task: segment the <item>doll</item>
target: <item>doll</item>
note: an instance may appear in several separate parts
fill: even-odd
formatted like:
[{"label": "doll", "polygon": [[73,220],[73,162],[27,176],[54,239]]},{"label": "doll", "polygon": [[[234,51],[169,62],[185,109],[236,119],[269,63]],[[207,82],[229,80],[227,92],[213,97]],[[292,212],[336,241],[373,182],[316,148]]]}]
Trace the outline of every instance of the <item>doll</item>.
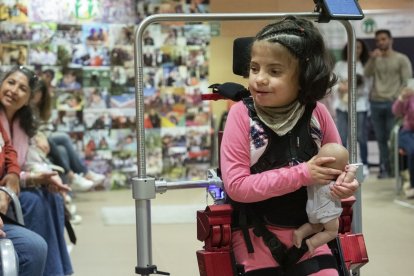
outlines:
[{"label": "doll", "polygon": [[[338,217],[342,214],[341,201],[338,199],[334,198],[330,195],[331,185],[335,185],[335,181],[327,185],[313,185],[307,187],[308,199],[306,209],[308,215],[309,223],[304,224],[293,232],[293,242],[295,246],[300,247],[303,239],[312,234],[316,234],[306,240],[309,252],[313,253],[314,249],[328,242],[336,237],[338,232],[339,222]],[[357,165],[353,164],[348,164],[349,155],[347,149],[340,144],[332,143],[328,143],[323,145],[317,155],[321,157],[335,157],[335,161],[327,163],[323,166],[346,171],[344,182],[352,181],[356,175]]]}]

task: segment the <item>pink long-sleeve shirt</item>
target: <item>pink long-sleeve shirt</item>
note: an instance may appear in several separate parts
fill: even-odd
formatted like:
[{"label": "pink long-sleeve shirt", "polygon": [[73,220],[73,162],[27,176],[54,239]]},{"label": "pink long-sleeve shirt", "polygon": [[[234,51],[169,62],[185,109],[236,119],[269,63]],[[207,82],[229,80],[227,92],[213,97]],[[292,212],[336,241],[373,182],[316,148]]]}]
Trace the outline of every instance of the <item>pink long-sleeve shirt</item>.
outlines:
[{"label": "pink long-sleeve shirt", "polygon": [[412,95],[405,100],[403,101],[398,100],[398,99],[393,103],[392,110],[395,116],[403,118],[403,122],[402,127],[404,130],[414,131],[414,95]]},{"label": "pink long-sleeve shirt", "polygon": [[[232,106],[227,119],[220,149],[221,168],[222,176],[226,192],[233,200],[246,203],[259,201],[293,192],[304,186],[312,184],[310,173],[306,163],[302,163],[295,166],[269,170],[258,174],[250,174],[250,168],[259,158],[266,148],[267,140],[263,135],[263,131],[248,115],[248,110],[241,101]],[[267,267],[273,267],[278,266],[261,239],[250,232],[250,236],[254,246],[255,253],[248,254],[243,237],[240,231],[234,231],[232,239],[236,260],[245,266],[246,271]],[[333,119],[323,104],[318,103],[312,114],[312,125],[317,128],[316,132],[320,134],[320,143],[342,143]],[[268,228],[277,235],[279,239],[289,247],[292,247],[292,239],[293,229],[270,227]],[[325,245],[315,250],[314,255],[331,254],[329,248]],[[327,269],[314,275],[335,275],[334,271]],[[308,253],[303,256],[302,260],[309,258]]]}]

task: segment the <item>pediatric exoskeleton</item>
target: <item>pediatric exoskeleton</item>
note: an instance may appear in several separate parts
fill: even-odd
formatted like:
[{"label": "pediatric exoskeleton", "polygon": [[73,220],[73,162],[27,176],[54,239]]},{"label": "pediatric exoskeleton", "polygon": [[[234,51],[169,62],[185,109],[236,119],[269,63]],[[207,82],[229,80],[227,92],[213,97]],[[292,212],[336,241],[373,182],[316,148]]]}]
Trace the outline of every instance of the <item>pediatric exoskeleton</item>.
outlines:
[{"label": "pediatric exoskeleton", "polygon": [[[295,227],[307,221],[305,207],[297,203],[306,203],[306,187],[295,192],[276,200],[262,202],[266,207],[235,202],[228,198],[221,198],[223,193],[215,191],[210,193],[218,204],[209,206],[203,211],[197,212],[197,238],[205,243],[204,249],[197,252],[200,275],[213,276],[244,275],[243,267],[235,263],[231,247],[231,238],[232,228],[237,228],[242,230],[249,253],[253,252],[253,248],[247,233],[247,228],[253,228],[256,236],[261,237],[280,266],[277,271],[279,275],[308,275],[325,268],[336,268],[341,276],[349,275],[349,271],[360,267],[368,262],[367,254],[363,237],[360,233],[351,233],[352,211],[352,206],[355,201],[354,197],[342,201],[343,211],[340,220],[339,236],[329,244],[333,254],[314,257],[308,260],[297,263],[308,250],[305,241],[300,248],[294,247],[288,248],[272,233],[267,229],[263,222],[263,218],[277,225],[287,225]],[[285,145],[285,151],[273,151],[265,152],[258,162],[250,168],[252,173],[259,173],[270,168],[278,168],[295,161],[304,162],[317,153],[317,148],[309,134],[308,127],[314,106],[310,105],[306,107],[305,114],[289,135],[282,136],[272,135],[272,131],[268,132],[270,141],[277,140],[278,144]],[[238,101],[242,99],[249,111],[249,115],[253,120],[258,119],[248,91],[241,85],[233,83],[212,84],[213,94],[205,96],[205,99],[218,99],[223,98]],[[220,179],[220,168],[216,172],[210,172],[210,176]],[[301,142],[301,149],[294,149],[293,145],[298,138]],[[318,258],[319,267],[315,268],[314,258]],[[281,204],[291,206],[291,208],[277,208]],[[266,210],[273,210],[267,214],[262,212]],[[276,215],[275,210],[283,210]],[[240,76],[246,73],[240,72]],[[261,212],[258,217],[257,212]]]},{"label": "pediatric exoskeleton", "polygon": [[[301,248],[292,247],[288,248],[282,243],[268,230],[260,220],[255,220],[253,215],[247,215],[245,206],[236,203],[229,204],[228,200],[224,199],[221,188],[214,187],[210,192],[217,204],[209,206],[203,211],[197,211],[197,238],[205,243],[204,250],[197,251],[197,258],[201,276],[213,276],[243,275],[243,267],[234,263],[231,247],[231,238],[232,226],[240,227],[242,231],[248,227],[254,227],[257,236],[261,236],[271,251],[273,256],[281,266],[279,275],[307,275],[312,273],[312,261],[296,263],[308,249],[304,241]],[[340,224],[338,237],[329,244],[335,259],[324,256],[317,261],[327,268],[336,267],[341,276],[349,275],[349,271],[360,267],[368,262],[368,258],[363,235],[359,233],[351,233],[352,206],[356,198],[352,197],[342,201],[343,211],[339,219]],[[244,98],[245,103],[248,107],[252,117],[254,112],[248,98],[242,97],[248,95],[248,91],[244,90],[242,86],[234,83],[227,83],[222,85],[212,85],[213,91],[219,94],[207,95],[205,99],[214,99],[227,98],[238,101]],[[252,171],[260,172],[268,166],[278,167],[285,164],[274,164],[287,162],[293,158],[301,160],[304,156],[285,156],[289,151],[290,139],[285,138],[287,152],[269,152],[258,165],[251,168]],[[306,125],[309,123],[312,107],[308,107],[306,114],[294,132],[306,141]],[[299,189],[296,194],[287,199],[282,199],[285,203],[307,195],[305,189]],[[220,182],[220,169],[217,169],[218,175],[215,170],[209,172],[209,178],[216,178],[215,182]],[[289,208],[284,208],[282,218],[289,220]],[[312,147],[310,140],[302,146]],[[305,212],[301,220],[307,220]],[[276,206],[278,202],[268,203]],[[247,240],[247,246],[250,251],[249,241]],[[241,217],[244,223],[239,222]]]}]

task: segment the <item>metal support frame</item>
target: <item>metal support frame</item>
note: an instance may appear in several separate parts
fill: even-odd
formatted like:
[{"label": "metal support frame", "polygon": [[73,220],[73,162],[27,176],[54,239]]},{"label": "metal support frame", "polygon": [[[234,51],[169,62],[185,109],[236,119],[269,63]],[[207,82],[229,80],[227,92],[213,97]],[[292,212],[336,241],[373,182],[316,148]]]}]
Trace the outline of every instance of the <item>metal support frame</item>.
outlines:
[{"label": "metal support frame", "polygon": [[[168,185],[167,183],[159,182],[156,188],[156,181],[152,178],[146,176],[145,150],[144,107],[143,84],[143,48],[142,44],[144,31],[150,25],[154,23],[167,22],[201,22],[224,21],[275,20],[291,15],[298,17],[317,20],[321,14],[316,12],[309,13],[221,13],[199,14],[158,14],[149,16],[142,21],[135,32],[134,49],[135,90],[136,96],[137,167],[138,172],[137,177],[132,179],[133,198],[135,199],[136,217],[137,261],[136,273],[146,276],[153,274],[166,274],[163,272],[159,272],[153,263],[152,256],[151,213],[151,199],[155,198],[155,192],[165,192],[168,188],[205,187],[209,185],[207,181],[201,182],[182,182]],[[350,157],[350,163],[356,163],[357,159],[356,142],[356,75],[355,71],[356,65],[355,46],[356,42],[354,29],[348,20],[340,20],[347,32],[348,44],[348,55],[349,59],[348,66],[348,87],[350,87],[349,100],[349,125],[350,141],[349,145]],[[354,210],[352,227],[354,232],[358,233],[362,232],[361,205],[361,194],[359,189],[355,196],[357,198]],[[359,275],[359,271],[353,271],[353,275]]]}]

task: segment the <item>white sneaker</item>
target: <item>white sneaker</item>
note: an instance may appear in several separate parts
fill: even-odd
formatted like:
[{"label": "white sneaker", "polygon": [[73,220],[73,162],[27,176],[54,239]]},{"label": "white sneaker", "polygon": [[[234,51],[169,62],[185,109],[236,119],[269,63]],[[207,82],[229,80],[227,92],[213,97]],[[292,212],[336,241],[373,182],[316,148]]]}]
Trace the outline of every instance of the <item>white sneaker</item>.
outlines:
[{"label": "white sneaker", "polygon": [[82,221],[82,217],[81,216],[76,214],[77,215],[72,216],[72,218],[70,220],[71,224],[75,225],[79,225]]},{"label": "white sneaker", "polygon": [[87,174],[85,176],[86,179],[93,181],[95,185],[100,185],[105,179],[106,178],[105,175],[93,172],[94,171],[89,170]]},{"label": "white sneaker", "polygon": [[414,197],[414,188],[411,188],[405,191],[405,195],[407,199],[413,199]]},{"label": "white sneaker", "polygon": [[94,182],[90,180],[89,180],[82,176],[78,174],[74,174],[74,176],[71,185],[70,185],[73,191],[75,191],[84,192],[89,190],[94,186]]},{"label": "white sneaker", "polygon": [[411,185],[409,181],[405,180],[403,181],[403,185],[402,187],[403,191],[407,191],[411,189]]},{"label": "white sneaker", "polygon": [[72,201],[72,198],[69,194],[65,194],[64,197],[65,204],[70,205]]},{"label": "white sneaker", "polygon": [[369,171],[369,167],[367,165],[363,165],[363,174],[364,178],[368,177],[370,172]]},{"label": "white sneaker", "polygon": [[77,209],[76,205],[72,204],[71,204],[67,206],[67,208],[69,212],[71,215],[71,216],[75,216],[77,211]]}]

